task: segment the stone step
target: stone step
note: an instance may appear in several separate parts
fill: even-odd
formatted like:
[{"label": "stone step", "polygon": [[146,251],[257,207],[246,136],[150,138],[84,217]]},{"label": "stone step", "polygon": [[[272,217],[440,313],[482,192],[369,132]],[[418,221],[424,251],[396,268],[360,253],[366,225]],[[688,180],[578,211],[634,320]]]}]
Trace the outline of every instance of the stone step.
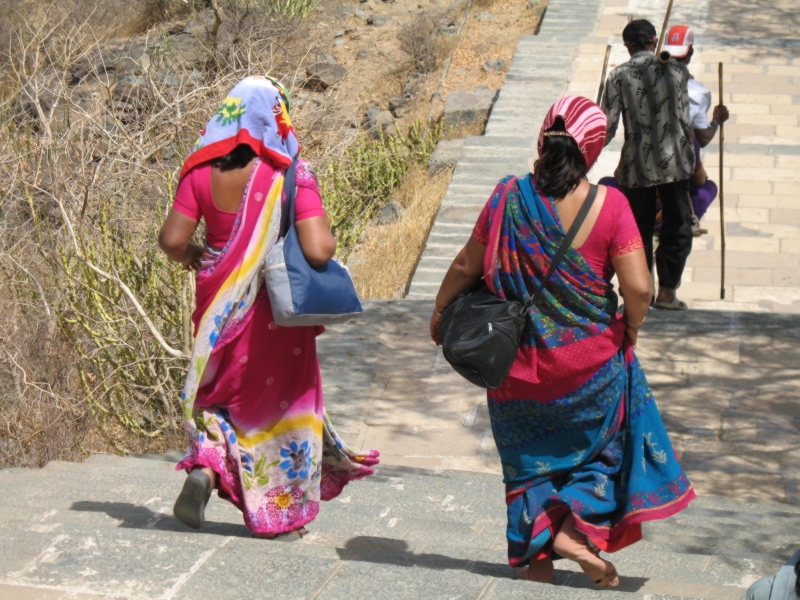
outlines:
[{"label": "stone step", "polygon": [[[250,538],[237,510],[228,503],[215,498],[208,506],[208,526],[200,533],[191,532],[171,517],[171,503],[183,480],[171,462],[97,455],[82,463],[52,463],[42,470],[8,469],[0,472],[3,489],[33,492],[2,496],[4,537],[0,545],[0,573],[22,572],[12,580],[17,586],[46,584],[58,588],[111,592],[108,580],[97,575],[124,564],[126,581],[137,582],[137,597],[161,596],[158,586],[174,586],[176,580],[153,565],[167,566],[172,572],[188,571],[211,551],[216,565],[227,564],[236,557],[258,552],[260,566],[277,568],[275,581],[286,594],[293,588],[285,567],[295,558],[321,582],[331,562],[343,561],[335,581],[363,581],[368,572],[386,585],[409,568],[414,568],[414,579],[436,589],[430,573],[449,579],[452,574],[454,586],[482,586],[488,597],[514,597],[541,593],[547,598],[595,598],[586,578],[569,570],[569,563],[559,561],[558,586],[538,586],[512,581],[505,554],[503,486],[498,476],[456,471],[434,472],[380,465],[375,476],[348,486],[341,497],[324,505],[307,538],[296,544],[268,543]],[[717,537],[694,536],[699,519],[713,532],[715,523],[758,522],[760,528],[774,518],[788,540],[797,538],[794,529],[785,526],[798,511],[780,511],[773,507],[704,501],[700,509],[670,520],[672,534],[653,533],[653,524],[645,524],[645,542],[616,554],[614,559],[624,578],[621,590],[603,593],[602,598],[653,598],[659,596],[730,599],[741,596],[743,580],[774,572],[792,542],[776,543],[777,533],[751,536],[750,550],[726,532]],[[393,588],[391,598],[419,598],[417,586]],[[159,548],[171,549],[166,564]],[[330,597],[338,597],[334,588],[325,588]],[[57,560],[35,558],[57,554]],[[75,486],[76,478],[90,485]]]}]

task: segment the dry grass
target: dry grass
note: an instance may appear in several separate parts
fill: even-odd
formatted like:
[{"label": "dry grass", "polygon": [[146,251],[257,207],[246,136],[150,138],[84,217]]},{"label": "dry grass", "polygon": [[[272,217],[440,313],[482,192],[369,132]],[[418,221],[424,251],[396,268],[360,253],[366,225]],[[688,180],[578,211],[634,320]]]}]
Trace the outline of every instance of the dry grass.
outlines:
[{"label": "dry grass", "polygon": [[357,249],[353,256],[358,259],[352,270],[358,292],[364,298],[398,298],[404,295],[433,222],[450,180],[452,171],[448,170],[431,178],[423,166],[415,166],[410,170],[404,182],[392,197],[407,209],[400,221],[390,225],[373,227],[368,232],[365,240]]},{"label": "dry grass", "polygon": [[401,49],[412,58],[417,71],[421,73],[429,73],[441,68],[456,43],[455,36],[442,36],[436,35],[437,26],[436,22],[430,15],[423,13],[414,20],[403,27],[397,34]]}]

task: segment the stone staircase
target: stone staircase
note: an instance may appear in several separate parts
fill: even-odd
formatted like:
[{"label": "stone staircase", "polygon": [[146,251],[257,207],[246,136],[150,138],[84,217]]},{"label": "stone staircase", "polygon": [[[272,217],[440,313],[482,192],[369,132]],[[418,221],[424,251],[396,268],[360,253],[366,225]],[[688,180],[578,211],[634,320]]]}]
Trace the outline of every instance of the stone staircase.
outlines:
[{"label": "stone staircase", "polygon": [[593,33],[602,4],[602,0],[550,0],[538,35],[523,36],[518,44],[513,60],[488,121],[484,136],[467,138],[446,195],[442,203],[409,289],[408,298],[433,298],[451,261],[468,239],[479,214],[499,179],[509,174],[524,174],[529,170],[528,159],[535,154],[533,148],[544,117],[552,104],[565,93],[580,42]]},{"label": "stone staircase", "polygon": [[623,580],[615,591],[598,590],[567,561],[557,562],[556,586],[514,580],[506,561],[504,490],[499,476],[461,471],[431,471],[402,467],[379,466],[376,476],[349,485],[338,499],[325,504],[303,540],[292,542],[255,540],[232,505],[213,497],[207,510],[207,525],[200,533],[187,529],[170,514],[184,477],[173,469],[179,453],[129,458],[95,454],[83,463],[52,462],[41,470],[7,469],[0,471],[0,595],[5,600],[95,599],[100,598],[161,599],[205,598],[408,599],[426,598],[560,600],[606,599],[677,600],[681,598],[738,600],[748,585],[763,575],[774,574],[800,538],[800,509],[699,497],[684,513],[665,521],[645,525],[645,541],[612,556]]}]

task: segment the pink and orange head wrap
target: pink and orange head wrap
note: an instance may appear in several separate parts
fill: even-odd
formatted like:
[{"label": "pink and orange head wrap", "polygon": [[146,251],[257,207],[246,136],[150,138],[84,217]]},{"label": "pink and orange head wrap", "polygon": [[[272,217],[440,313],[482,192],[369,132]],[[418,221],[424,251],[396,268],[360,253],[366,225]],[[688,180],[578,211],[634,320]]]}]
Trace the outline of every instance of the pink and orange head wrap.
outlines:
[{"label": "pink and orange head wrap", "polygon": [[577,96],[566,96],[555,103],[551,108],[545,118],[539,134],[538,145],[538,150],[541,155],[545,137],[544,133],[553,126],[559,117],[564,121],[567,133],[573,138],[580,148],[588,169],[592,167],[599,156],[605,144],[607,121],[605,114],[595,103],[585,97]]}]

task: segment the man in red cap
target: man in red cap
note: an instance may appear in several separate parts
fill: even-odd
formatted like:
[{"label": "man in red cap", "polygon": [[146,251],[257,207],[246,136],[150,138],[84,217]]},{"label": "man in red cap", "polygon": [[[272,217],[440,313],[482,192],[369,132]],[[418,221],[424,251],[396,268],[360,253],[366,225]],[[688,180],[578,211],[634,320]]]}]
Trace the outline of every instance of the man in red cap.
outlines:
[{"label": "man in red cap", "polygon": [[[707,87],[690,75],[687,85],[689,98],[689,122],[693,134],[696,159],[695,170],[690,182],[690,194],[693,213],[693,231],[695,236],[708,232],[700,228],[699,219],[702,218],[717,195],[717,185],[709,179],[700,159],[700,148],[711,142],[721,124],[730,118],[728,110],[722,103],[714,107],[712,119],[709,123],[707,116],[712,100],[711,94]],[[669,52],[672,58],[688,66],[694,53],[694,33],[689,25],[680,24],[670,27],[663,49]]]}]

